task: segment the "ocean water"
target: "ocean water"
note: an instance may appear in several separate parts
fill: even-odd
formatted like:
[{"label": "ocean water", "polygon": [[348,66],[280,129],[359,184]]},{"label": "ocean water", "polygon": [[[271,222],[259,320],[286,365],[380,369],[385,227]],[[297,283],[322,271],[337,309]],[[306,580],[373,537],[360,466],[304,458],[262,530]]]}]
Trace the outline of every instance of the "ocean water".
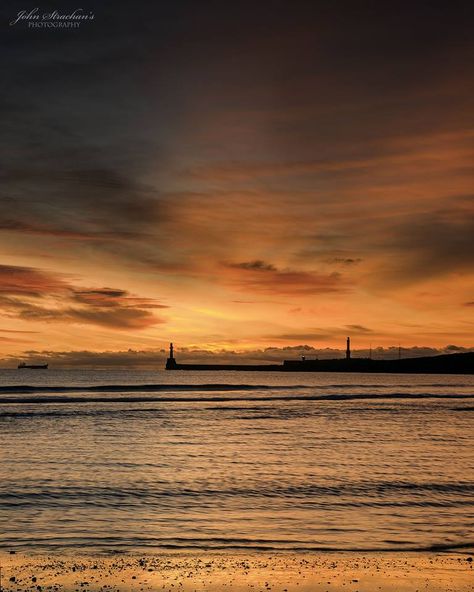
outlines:
[{"label": "ocean water", "polygon": [[3,549],[62,551],[131,551],[183,549],[313,550],[326,549],[365,550],[448,549],[474,545],[474,376],[307,373],[220,372],[58,371],[2,370],[0,376],[0,544]]}]

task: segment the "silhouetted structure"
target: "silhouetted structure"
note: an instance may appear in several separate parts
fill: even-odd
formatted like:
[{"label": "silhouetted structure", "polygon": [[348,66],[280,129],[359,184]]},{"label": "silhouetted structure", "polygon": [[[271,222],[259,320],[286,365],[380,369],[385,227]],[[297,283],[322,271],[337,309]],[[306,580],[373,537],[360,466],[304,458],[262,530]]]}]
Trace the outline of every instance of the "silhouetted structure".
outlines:
[{"label": "silhouetted structure", "polygon": [[350,337],[347,337],[346,346],[346,358],[348,361],[351,357],[350,344]]},{"label": "silhouetted structure", "polygon": [[48,369],[48,363],[44,364],[27,364],[23,362],[22,362],[16,367],[19,369]]},{"label": "silhouetted structure", "polygon": [[168,370],[177,369],[177,366],[176,361],[174,357],[174,349],[173,344],[171,341],[169,348],[169,356],[166,363],[166,369]]},{"label": "silhouetted structure", "polygon": [[349,372],[382,373],[455,374],[474,374],[474,352],[424,357],[395,359],[388,360],[363,358],[316,360],[308,360],[304,362],[297,360],[284,360],[282,371],[301,372]]},{"label": "silhouetted structure", "polygon": [[351,358],[350,339],[347,338],[346,358],[321,360],[317,359],[307,359],[303,355],[301,359],[284,360],[282,364],[259,364],[255,365],[241,364],[178,364],[174,357],[173,344],[170,344],[170,355],[166,363],[166,370],[180,370],[213,371],[217,370],[238,371],[268,371],[291,372],[337,372],[390,373],[449,374],[474,374],[474,352],[450,354],[436,356],[387,360],[366,358]]}]

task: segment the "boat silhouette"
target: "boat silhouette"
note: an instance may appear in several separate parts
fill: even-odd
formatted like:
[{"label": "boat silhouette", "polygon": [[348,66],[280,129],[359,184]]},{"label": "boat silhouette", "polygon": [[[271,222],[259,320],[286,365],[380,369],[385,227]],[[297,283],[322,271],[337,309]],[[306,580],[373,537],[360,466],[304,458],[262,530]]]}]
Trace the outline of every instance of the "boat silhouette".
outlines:
[{"label": "boat silhouette", "polygon": [[27,364],[23,362],[19,364],[17,368],[20,369],[48,369],[48,363],[44,364]]}]

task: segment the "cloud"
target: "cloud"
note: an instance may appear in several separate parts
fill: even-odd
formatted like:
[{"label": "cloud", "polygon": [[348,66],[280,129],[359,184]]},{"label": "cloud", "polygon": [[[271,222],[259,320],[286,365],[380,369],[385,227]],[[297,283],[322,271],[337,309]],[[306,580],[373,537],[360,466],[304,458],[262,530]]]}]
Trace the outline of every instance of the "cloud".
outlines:
[{"label": "cloud", "polygon": [[38,334],[41,332],[37,331],[17,330],[12,330],[0,329],[0,333],[4,333],[23,334]]},{"label": "cloud", "polygon": [[32,234],[49,236],[62,237],[85,240],[90,238],[89,234],[62,230],[33,222],[26,222],[11,218],[11,213],[3,212],[2,217],[0,220],[0,231],[20,233],[24,235]]},{"label": "cloud", "polygon": [[258,301],[254,301],[236,300],[232,300],[233,303],[242,304],[254,304]]},{"label": "cloud", "polygon": [[374,332],[370,328],[360,325],[346,325],[342,327],[338,327],[312,328],[305,332],[295,332],[279,334],[270,334],[266,336],[269,340],[288,341],[324,341],[344,338],[349,335],[363,335]]},{"label": "cloud", "polygon": [[73,322],[99,325],[107,328],[125,330],[136,330],[145,329],[159,323],[164,323],[164,320],[156,317],[146,310],[133,306],[125,306],[122,304],[109,305],[105,308],[97,306],[79,309],[69,309],[62,311],[60,320],[69,319]]},{"label": "cloud", "polygon": [[260,259],[247,262],[237,263],[223,263],[222,266],[231,272],[224,276],[223,281],[228,283],[242,291],[267,294],[292,295],[306,295],[336,292],[346,292],[351,285],[337,272],[326,274],[309,271],[285,269],[278,269],[274,264],[265,262]]},{"label": "cloud", "polygon": [[138,297],[130,294],[127,290],[110,288],[84,289],[73,285],[67,278],[39,269],[2,265],[0,269],[0,311],[4,316],[30,321],[35,321],[88,324],[119,330],[141,330],[165,321],[155,316],[150,310],[168,308],[152,299]]},{"label": "cloud", "polygon": [[273,264],[267,263],[261,260],[256,260],[252,261],[239,263],[229,263],[225,265],[232,268],[248,270],[255,271],[277,271],[276,267]]},{"label": "cloud", "polygon": [[132,296],[125,290],[114,289],[110,288],[103,288],[101,289],[88,289],[90,290],[74,289],[72,298],[77,302],[91,306],[106,308],[115,308],[119,304],[124,306],[135,307],[145,309],[163,309],[169,307],[162,304],[158,304],[155,300],[151,299],[143,298]]},{"label": "cloud", "polygon": [[347,329],[348,329],[353,332],[358,333],[369,333],[374,332],[370,328],[360,325],[355,324],[357,325],[346,325]]},{"label": "cloud", "polygon": [[[329,175],[355,177],[365,177],[366,173],[374,174],[379,177],[395,170],[411,175],[418,171],[440,172],[454,167],[467,166],[472,155],[470,143],[473,133],[471,129],[459,134],[428,134],[420,139],[416,137],[406,137],[404,143],[399,139],[378,149],[385,149],[386,154],[373,153],[364,158],[355,157],[349,158],[340,157],[335,159],[254,162],[248,161],[216,162],[200,166],[186,172],[192,177],[199,179],[230,181],[242,181],[259,178],[299,177],[308,175],[323,177]],[[449,150],[440,146],[440,142],[448,143]],[[443,160],[439,162],[439,156],[444,156]]]},{"label": "cloud", "polygon": [[388,238],[382,241],[382,248],[398,256],[396,260],[391,256],[391,261],[386,265],[383,274],[385,278],[390,277],[394,281],[415,283],[427,278],[439,277],[457,271],[472,271],[474,268],[473,259],[466,254],[474,252],[474,218],[472,214],[472,207],[459,205],[455,210],[432,211],[421,215],[408,217],[402,221],[386,225],[386,234]]},{"label": "cloud", "polygon": [[449,345],[444,348],[447,353],[454,352],[461,352],[459,353],[471,351],[472,348],[467,348],[455,345]]},{"label": "cloud", "polygon": [[10,344],[22,344],[33,343],[33,341],[31,340],[12,337],[8,337],[2,336],[0,334],[0,342]]},{"label": "cloud", "polygon": [[[2,176],[2,187],[3,197],[0,201],[0,230],[68,239],[103,242],[138,239],[154,225],[165,218],[164,210],[157,191],[130,179],[114,170],[105,168],[77,168],[64,156],[62,160],[64,169],[57,169],[55,164],[43,159],[28,168],[7,170]],[[14,208],[10,196],[22,195],[21,214]],[[44,200],[44,194],[49,196],[48,202]]]},{"label": "cloud", "polygon": [[286,333],[275,335],[268,336],[269,340],[270,339],[281,341],[326,341],[332,337],[332,333],[318,332],[297,332],[293,333]]},{"label": "cloud", "polygon": [[339,257],[335,257],[327,260],[328,263],[332,263],[339,264],[347,266],[350,266],[355,265],[363,261],[362,260],[361,258],[351,258],[349,257],[345,258]]},{"label": "cloud", "polygon": [[40,270],[27,267],[0,265],[0,294],[5,294],[19,296],[40,297],[46,293],[52,293],[59,294],[66,293],[69,289],[68,284],[62,279],[52,274]]}]

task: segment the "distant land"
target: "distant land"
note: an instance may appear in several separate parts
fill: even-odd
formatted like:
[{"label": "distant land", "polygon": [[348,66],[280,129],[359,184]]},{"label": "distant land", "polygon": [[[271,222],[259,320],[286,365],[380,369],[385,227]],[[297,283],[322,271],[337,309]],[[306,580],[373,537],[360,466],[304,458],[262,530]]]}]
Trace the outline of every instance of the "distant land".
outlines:
[{"label": "distant land", "polygon": [[282,364],[180,364],[175,360],[172,345],[165,369],[173,371],[214,371],[218,370],[237,371],[268,371],[291,372],[348,372],[371,373],[450,374],[474,374],[474,352],[448,354],[432,356],[386,360],[363,358],[353,358],[349,356],[341,359],[310,360],[304,359],[284,360]]}]

